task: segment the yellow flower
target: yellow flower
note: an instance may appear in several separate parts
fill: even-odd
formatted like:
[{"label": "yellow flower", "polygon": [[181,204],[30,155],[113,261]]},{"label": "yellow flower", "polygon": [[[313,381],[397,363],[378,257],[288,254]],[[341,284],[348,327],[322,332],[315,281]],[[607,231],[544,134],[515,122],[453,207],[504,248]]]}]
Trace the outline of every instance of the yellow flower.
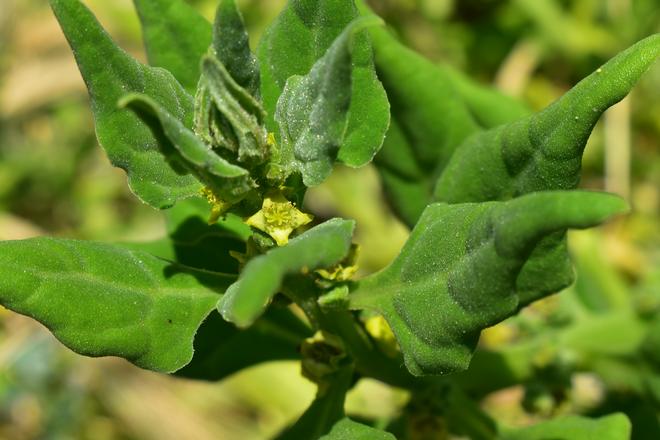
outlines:
[{"label": "yellow flower", "polygon": [[268,234],[274,239],[278,246],[282,246],[288,243],[289,235],[296,229],[311,222],[313,218],[311,215],[304,213],[297,209],[293,203],[289,201],[279,191],[269,195],[264,199],[261,210],[246,220],[245,223]]},{"label": "yellow flower", "polygon": [[212,224],[216,223],[221,216],[226,212],[230,205],[221,200],[210,188],[206,187],[201,190],[202,196],[206,198],[208,202],[211,206],[211,214],[208,223]]}]

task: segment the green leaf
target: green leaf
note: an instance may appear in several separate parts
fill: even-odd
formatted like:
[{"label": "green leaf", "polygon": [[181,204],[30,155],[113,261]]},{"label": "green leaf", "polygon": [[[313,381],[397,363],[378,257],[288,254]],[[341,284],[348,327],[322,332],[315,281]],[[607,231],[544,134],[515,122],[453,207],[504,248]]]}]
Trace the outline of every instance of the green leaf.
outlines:
[{"label": "green leaf", "polygon": [[482,329],[493,325],[514,314],[518,310],[520,299],[515,288],[518,274],[538,242],[549,234],[569,228],[584,228],[596,225],[612,215],[626,210],[626,203],[618,197],[607,194],[574,191],[535,193],[505,202],[487,202],[475,204],[433,204],[428,206],[400,254],[388,268],[359,282],[350,299],[352,309],[372,309],[383,315],[391,326],[402,349],[406,366],[414,375],[447,373],[466,369]]},{"label": "green leaf", "polygon": [[[307,74],[316,62],[324,55],[346,27],[358,16],[353,0],[324,1],[304,0],[291,0],[266,32],[260,43],[258,52],[261,63],[262,92],[265,108],[269,114],[268,125],[270,131],[278,133],[274,118],[277,102],[291,76]],[[389,106],[386,95],[374,69],[370,42],[367,34],[363,32],[355,36],[352,49],[352,86],[347,128],[337,155],[338,159],[349,166],[358,167],[369,163],[381,146],[389,124]]]},{"label": "green leaf", "polygon": [[89,356],[120,356],[143,368],[165,372],[176,371],[188,363],[193,355],[193,337],[200,324],[213,308],[220,295],[235,278],[231,276],[196,270],[163,260],[146,253],[100,243],[48,238],[38,238],[22,241],[0,242],[0,302],[7,308],[34,318],[49,328],[62,343],[78,353]]},{"label": "green leaf", "polygon": [[153,66],[166,68],[187,89],[189,93],[194,94],[201,74],[200,67],[200,60],[207,51],[212,39],[211,24],[186,2],[179,0],[133,0],[142,24],[144,42],[149,63]]},{"label": "green leaf", "polygon": [[155,101],[145,95],[131,94],[121,99],[119,103],[120,107],[127,107],[134,111],[152,130],[160,145],[162,154],[170,161],[182,165],[190,174],[194,175],[206,186],[213,190],[216,195],[226,202],[233,203],[241,200],[256,185],[251,179],[247,170],[229,163],[214,152],[210,147],[206,145],[179,121]]},{"label": "green leaf", "polygon": [[[539,191],[576,188],[580,179],[581,160],[586,142],[596,122],[605,110],[626,96],[639,78],[660,55],[660,33],[641,41],[615,57],[577,85],[556,102],[541,112],[492,130],[478,133],[466,140],[456,151],[438,179],[434,192],[436,200],[451,203],[474,202],[492,200],[506,200],[523,194]],[[543,241],[523,270],[518,281],[518,287],[524,305],[546,294],[559,291],[572,283],[574,277],[568,254],[564,234],[557,234]],[[546,277],[546,273],[554,273],[555,277]]]},{"label": "green leaf", "polygon": [[309,187],[318,185],[324,181],[331,172],[344,138],[349,118],[349,109],[351,101],[352,79],[351,46],[354,35],[366,27],[378,23],[374,17],[357,18],[337,37],[324,56],[317,61],[306,76],[293,76],[289,78],[278,102],[275,118],[279,125],[281,134],[281,156],[279,164],[287,175],[296,171],[301,173],[305,185]]},{"label": "green leaf", "polygon": [[347,418],[343,418],[333,426],[329,433],[320,438],[320,440],[345,440],[349,439],[354,440],[397,440],[392,434],[358,423]]},{"label": "green leaf", "polygon": [[185,367],[177,372],[177,376],[195,379],[217,381],[245,368],[264,362],[279,360],[291,360],[300,358],[299,347],[303,340],[312,335],[311,329],[286,308],[272,307],[249,328],[242,330],[238,329],[232,324],[225,321],[216,313],[211,313],[201,326],[195,337],[194,347],[195,351],[192,361]]},{"label": "green leaf", "polygon": [[436,65],[404,46],[385,28],[371,28],[370,32],[374,46],[375,60],[379,75],[385,87],[392,106],[392,121],[382,149],[375,159],[388,200],[394,211],[408,226],[413,227],[427,204],[431,202],[435,181],[458,145],[474,132],[514,120],[528,113],[520,103],[500,93],[474,83],[460,73],[446,66]]},{"label": "green leaf", "polygon": [[619,413],[595,419],[578,416],[567,416],[552,420],[539,423],[528,427],[511,430],[500,435],[500,440],[620,440],[629,440],[631,435],[631,424],[628,418],[623,414]]},{"label": "green leaf", "polygon": [[557,101],[541,112],[492,130],[479,133],[471,137],[459,147],[442,173],[435,188],[436,200],[451,203],[494,200],[504,200],[531,192],[575,188],[579,181],[582,154],[588,138],[595,124],[605,110],[625,97],[640,77],[660,57],[660,34],[656,34],[641,41],[618,55],[582,81]]},{"label": "green leaf", "polygon": [[221,62],[238,85],[245,89],[257,99],[260,95],[260,78],[259,65],[257,60],[250,50],[248,34],[241,15],[234,0],[222,0],[217,10],[213,32],[213,49],[217,58]]},{"label": "green leaf", "polygon": [[112,163],[127,172],[131,189],[143,201],[156,208],[169,208],[177,201],[198,193],[201,186],[194,177],[173,169],[162,156],[157,141],[147,126],[136,116],[129,111],[117,109],[117,101],[124,95],[131,92],[145,94],[166,109],[187,127],[192,127],[193,109],[193,100],[171,74],[163,69],[147,67],[139,63],[115,45],[90,12],[79,0],[51,0],[50,4],[76,57],[77,62],[90,94],[99,142],[105,149]]},{"label": "green leaf", "polygon": [[345,397],[353,382],[353,369],[349,366],[342,367],[330,377],[328,387],[321,392],[321,387],[314,401],[297,422],[278,435],[276,439],[281,440],[318,439],[332,429],[336,423],[345,417],[344,408]]},{"label": "green leaf", "polygon": [[275,248],[249,262],[242,272],[239,280],[228,289],[226,294],[218,304],[218,308],[225,319],[241,327],[248,327],[264,312],[273,296],[277,293],[286,275],[291,275],[305,271],[311,271],[332,266],[347,256],[350,249],[355,222],[336,218],[328,221],[309,230],[289,241],[287,245]]}]

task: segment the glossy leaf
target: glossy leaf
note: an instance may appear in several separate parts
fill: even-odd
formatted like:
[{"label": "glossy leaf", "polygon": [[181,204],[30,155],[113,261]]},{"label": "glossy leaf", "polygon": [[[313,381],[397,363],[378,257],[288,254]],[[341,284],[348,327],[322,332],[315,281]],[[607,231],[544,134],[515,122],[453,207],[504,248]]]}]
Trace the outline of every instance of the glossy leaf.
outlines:
[{"label": "glossy leaf", "polygon": [[7,308],[34,318],[49,328],[60,341],[76,352],[89,356],[120,356],[143,368],[165,372],[176,371],[188,363],[193,356],[193,338],[200,324],[213,308],[220,295],[235,277],[203,271],[199,271],[172,263],[145,253],[106,244],[49,238],[37,238],[28,240],[4,242],[0,243],[0,302]]},{"label": "glossy leaf", "polygon": [[130,186],[134,193],[145,202],[156,208],[170,208],[176,201],[198,193],[201,187],[194,177],[172,168],[161,154],[157,141],[147,126],[136,116],[129,111],[117,109],[117,101],[125,94],[133,92],[147,95],[188,127],[192,127],[193,109],[193,100],[170,73],[162,69],[148,67],[141,64],[115,45],[90,12],[79,0],[51,0],[50,4],[72,48],[91,97],[97,135],[100,143],[105,149],[112,163],[127,172]]},{"label": "glossy leaf", "polygon": [[207,51],[212,39],[211,24],[184,0],[133,0],[141,22],[145,47],[150,65],[167,69],[190,93],[194,94],[201,74],[200,69],[200,60]]},{"label": "glossy leaf", "polygon": [[578,416],[567,416],[539,423],[531,426],[502,433],[499,438],[503,440],[623,440],[629,440],[631,435],[631,423],[624,414],[615,414],[595,419]]},{"label": "glossy leaf", "polygon": [[351,45],[354,35],[366,27],[378,22],[375,17],[358,18],[348,26],[333,43],[324,56],[317,61],[306,76],[293,76],[288,79],[285,87],[278,101],[275,118],[280,127],[281,139],[279,166],[284,170],[286,177],[292,172],[300,172],[307,187],[316,186],[323,182],[331,172],[344,138],[349,118],[349,109],[351,101],[352,79]]},{"label": "glossy leaf", "polygon": [[607,193],[575,192],[536,193],[505,202],[487,202],[475,204],[433,204],[428,206],[400,254],[390,266],[379,273],[361,280],[351,296],[351,307],[357,309],[367,308],[381,313],[391,326],[401,347],[406,365],[412,374],[443,374],[466,369],[482,329],[493,325],[514,314],[519,306],[520,298],[516,291],[516,277],[537,243],[549,234],[569,228],[584,228],[598,224],[611,215],[625,211],[627,206],[622,199]]},{"label": "glossy leaf", "polygon": [[[269,114],[268,125],[271,131],[277,133],[274,117],[276,105],[288,79],[295,75],[306,75],[317,61],[324,55],[338,36],[358,15],[353,0],[324,1],[304,0],[291,0],[265,34],[260,43],[258,53],[261,62],[262,92],[265,108]],[[352,49],[352,84],[349,113],[346,132],[337,154],[338,159],[349,166],[358,167],[369,163],[381,146],[389,124],[389,106],[386,95],[374,69],[370,42],[367,34],[363,32],[355,36]]]},{"label": "glossy leaf", "polygon": [[196,176],[205,186],[213,190],[223,201],[230,202],[240,201],[255,185],[251,179],[247,170],[228,162],[215,153],[210,147],[206,145],[179,121],[160,105],[145,95],[130,94],[120,100],[119,106],[130,108],[151,128],[160,145],[162,154],[170,161],[181,165],[191,174]]},{"label": "glossy leaf", "polygon": [[194,347],[195,351],[192,361],[185,367],[177,372],[177,376],[196,379],[217,381],[245,368],[264,362],[279,360],[291,360],[300,358],[299,347],[303,340],[312,335],[311,330],[286,308],[272,307],[249,328],[241,330],[221,318],[218,313],[212,312],[202,325],[195,336]]},{"label": "glossy leaf", "polygon": [[320,438],[320,440],[345,440],[349,439],[354,440],[397,440],[392,434],[355,422],[348,418],[344,418],[333,425],[329,433]]},{"label": "glossy leaf", "polygon": [[250,50],[248,34],[241,15],[234,0],[222,0],[217,11],[213,31],[213,49],[217,58],[221,62],[238,85],[245,89],[257,99],[260,95],[260,78],[259,65],[257,60]]},{"label": "glossy leaf", "polygon": [[285,276],[332,266],[347,256],[350,250],[352,236],[355,224],[352,220],[332,219],[313,228],[290,240],[287,245],[275,248],[249,262],[243,270],[238,281],[231,286],[224,297],[218,304],[218,308],[225,319],[241,327],[248,327],[264,312],[270,301],[280,288]]}]

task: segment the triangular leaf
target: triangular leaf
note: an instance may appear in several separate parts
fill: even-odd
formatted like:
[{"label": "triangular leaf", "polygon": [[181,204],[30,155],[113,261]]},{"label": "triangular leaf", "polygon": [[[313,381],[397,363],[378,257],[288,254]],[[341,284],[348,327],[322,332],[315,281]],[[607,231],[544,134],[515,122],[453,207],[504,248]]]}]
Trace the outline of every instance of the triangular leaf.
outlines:
[{"label": "triangular leaf", "polygon": [[352,220],[332,219],[305,232],[290,241],[287,245],[273,249],[249,262],[243,270],[238,281],[229,288],[223,300],[218,303],[218,308],[225,319],[243,328],[252,324],[265,310],[273,296],[277,293],[286,275],[328,267],[337,263],[347,256],[350,250],[352,236],[355,224]]},{"label": "triangular leaf", "polygon": [[199,66],[201,58],[206,52],[211,42],[211,24],[184,0],[133,0],[141,21],[145,46],[149,62],[152,66],[165,68],[192,94],[194,94],[201,74]]},{"label": "triangular leaf", "polygon": [[74,351],[87,356],[120,356],[143,368],[172,373],[187,364],[193,356],[193,338],[200,324],[213,308],[220,295],[233,280],[233,276],[195,270],[169,262],[145,253],[107,244],[48,238],[0,242],[0,302],[7,308],[32,317],[47,326],[59,340]]},{"label": "triangular leaf", "polygon": [[158,143],[147,126],[129,111],[117,109],[117,102],[124,94],[132,92],[145,94],[166,109],[187,127],[192,127],[193,111],[193,100],[171,74],[165,70],[142,65],[125,52],[116,46],[91,13],[79,0],[51,0],[50,4],[72,48],[91,97],[97,135],[100,143],[105,149],[112,163],[127,172],[131,189],[145,202],[156,208],[169,208],[177,201],[198,193],[201,186],[194,178],[170,167],[159,151]]},{"label": "triangular leaf", "polygon": [[[260,42],[258,54],[261,62],[262,78],[262,93],[265,108],[269,114],[268,123],[269,129],[279,135],[274,119],[276,105],[288,79],[293,76],[307,74],[318,59],[324,55],[338,36],[358,15],[353,0],[325,1],[321,2],[309,0],[291,0],[267,31]],[[365,32],[355,36],[352,54],[352,85],[349,118],[345,136],[337,154],[338,158],[347,165],[357,167],[367,164],[381,147],[389,122],[389,106],[386,95],[374,69],[370,42]]]},{"label": "triangular leaf", "polygon": [[373,309],[384,315],[393,330],[402,349],[407,368],[414,374],[443,374],[467,368],[481,330],[497,323],[517,312],[520,300],[514,285],[518,274],[537,243],[549,234],[569,228],[584,228],[598,224],[608,217],[626,210],[625,202],[616,196],[600,193],[578,192],[549,192],[532,194],[506,202],[491,202],[475,204],[431,204],[425,211],[400,254],[390,266],[379,273],[361,280],[351,296],[351,307]]}]

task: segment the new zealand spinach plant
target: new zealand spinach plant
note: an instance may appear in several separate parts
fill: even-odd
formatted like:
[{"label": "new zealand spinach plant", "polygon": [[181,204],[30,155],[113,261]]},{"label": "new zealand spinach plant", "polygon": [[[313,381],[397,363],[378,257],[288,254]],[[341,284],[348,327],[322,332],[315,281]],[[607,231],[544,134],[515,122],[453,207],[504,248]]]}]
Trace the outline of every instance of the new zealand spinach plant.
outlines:
[{"label": "new zealand spinach plant", "polygon": [[[627,210],[626,202],[614,195],[577,190],[585,142],[602,112],[623,98],[660,54],[660,35],[652,35],[616,56],[543,111],[533,114],[516,101],[477,85],[456,71],[433,64],[400,44],[366,5],[349,0],[290,0],[260,41],[256,55],[251,51],[244,23],[234,0],[222,0],[212,25],[182,0],[134,0],[142,25],[149,65],[145,66],[117,47],[80,0],[49,0],[71,47],[90,94],[98,139],[114,165],[125,170],[134,195],[165,214],[170,235],[153,243],[114,244],[45,238],[0,243],[0,303],[40,321],[68,348],[88,356],[121,356],[141,368],[204,380],[218,380],[257,363],[282,359],[300,359],[303,374],[319,386],[316,399],[298,421],[279,435],[283,439],[376,439],[465,437],[479,439],[625,439],[631,426],[623,414],[591,419],[572,415],[518,430],[501,428],[477,406],[481,396],[519,380],[507,354],[474,354],[482,330],[518,313],[525,306],[569,286],[575,277],[567,251],[566,230],[591,227]],[[380,272],[358,279],[352,220],[337,218],[319,222],[301,204],[307,188],[322,184],[337,163],[359,168],[374,161],[391,207],[412,232],[398,257]],[[388,425],[348,419],[344,412],[345,395],[362,376],[411,391],[408,415]],[[640,326],[646,348],[653,347],[655,328],[632,313],[619,323]],[[588,351],[575,337],[564,341]]]}]

